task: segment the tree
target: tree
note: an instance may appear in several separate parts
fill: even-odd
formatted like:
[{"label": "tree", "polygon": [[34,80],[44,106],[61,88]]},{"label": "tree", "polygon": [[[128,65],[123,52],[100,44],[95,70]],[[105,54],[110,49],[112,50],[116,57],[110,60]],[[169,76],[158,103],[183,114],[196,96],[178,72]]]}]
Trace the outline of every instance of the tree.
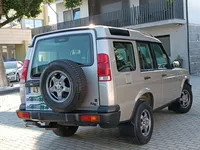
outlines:
[{"label": "tree", "polygon": [[[0,0],[0,2],[2,2],[2,4],[0,4],[1,7],[2,5],[2,10],[3,14],[0,13],[0,20],[2,16],[5,16],[6,20],[2,22],[0,22],[0,28],[1,28],[7,24],[17,19],[20,20],[25,16],[29,18],[33,17],[33,18],[40,14],[42,10],[41,8],[41,4],[50,3],[54,2],[56,0]],[[4,63],[2,52],[2,47],[0,44],[0,87],[7,86],[8,86],[8,82],[6,77]],[[81,0],[65,0],[65,4],[66,8],[74,8],[80,5],[81,4]],[[10,14],[9,12],[12,10],[15,13],[11,15]]]},{"label": "tree", "polygon": [[70,9],[71,8],[72,9],[76,7],[81,5],[82,1],[83,0],[65,0],[65,4],[66,8]]},{"label": "tree", "polygon": [[[35,17],[41,13],[41,4],[44,3],[50,3],[54,1],[55,0],[1,0],[2,4],[0,4],[2,7],[2,14],[0,14],[0,19],[1,19],[3,15],[6,19],[5,21],[1,22],[0,23],[0,28],[13,21],[17,19],[21,19],[25,16],[29,18],[31,17]],[[4,61],[2,53],[2,47],[0,44],[0,87],[8,86],[8,83],[5,72]],[[14,12],[12,15],[10,13],[11,9],[13,13]]]}]

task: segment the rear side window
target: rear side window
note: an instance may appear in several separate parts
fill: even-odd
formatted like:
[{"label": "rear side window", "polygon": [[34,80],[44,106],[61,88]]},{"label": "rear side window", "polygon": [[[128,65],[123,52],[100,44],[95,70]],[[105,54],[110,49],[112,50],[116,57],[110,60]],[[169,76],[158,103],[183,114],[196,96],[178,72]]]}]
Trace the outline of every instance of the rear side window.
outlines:
[{"label": "rear side window", "polygon": [[87,66],[92,65],[93,61],[92,48],[92,36],[89,34],[80,34],[78,35],[69,35],[51,38],[38,41],[36,47],[32,64],[31,75],[33,77],[39,77],[45,68],[48,64],[49,63],[55,60],[63,60],[61,59],[71,60],[83,66]]},{"label": "rear side window", "polygon": [[132,43],[124,42],[114,42],[114,47],[116,62],[118,71],[121,72],[127,72],[134,71],[136,68],[134,56],[133,47]]}]

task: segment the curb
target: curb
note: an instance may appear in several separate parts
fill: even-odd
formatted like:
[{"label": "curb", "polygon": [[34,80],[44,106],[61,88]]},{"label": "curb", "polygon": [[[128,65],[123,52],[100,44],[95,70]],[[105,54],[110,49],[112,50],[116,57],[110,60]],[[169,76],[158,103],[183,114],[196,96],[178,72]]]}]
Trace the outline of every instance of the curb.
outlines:
[{"label": "curb", "polygon": [[20,87],[10,87],[12,88],[7,88],[3,90],[0,90],[0,95],[5,95],[13,93],[17,93],[20,92]]}]

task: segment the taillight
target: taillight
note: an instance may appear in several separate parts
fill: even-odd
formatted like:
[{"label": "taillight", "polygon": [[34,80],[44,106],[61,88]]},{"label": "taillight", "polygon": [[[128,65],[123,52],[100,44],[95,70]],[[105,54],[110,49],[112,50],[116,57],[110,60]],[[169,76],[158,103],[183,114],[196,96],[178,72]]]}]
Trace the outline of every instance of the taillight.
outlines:
[{"label": "taillight", "polygon": [[22,75],[21,76],[20,83],[25,83],[27,79],[28,68],[30,60],[29,62],[29,60],[25,60],[23,66]]},{"label": "taillight", "polygon": [[82,115],[81,118],[82,121],[85,122],[100,122],[100,116],[94,116],[86,115]]},{"label": "taillight", "polygon": [[17,112],[18,118],[25,119],[30,119],[30,113],[28,112]]},{"label": "taillight", "polygon": [[99,81],[111,81],[112,79],[111,75],[111,71],[109,57],[107,54],[98,54],[98,73]]}]

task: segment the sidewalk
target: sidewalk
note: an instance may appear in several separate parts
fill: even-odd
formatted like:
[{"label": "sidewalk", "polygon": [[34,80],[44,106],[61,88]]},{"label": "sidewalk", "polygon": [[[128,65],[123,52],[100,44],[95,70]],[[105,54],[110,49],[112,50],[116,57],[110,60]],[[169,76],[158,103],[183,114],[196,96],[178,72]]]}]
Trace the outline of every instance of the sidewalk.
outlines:
[{"label": "sidewalk", "polygon": [[20,88],[20,84],[18,83],[10,83],[14,85],[11,87],[12,86],[6,87],[0,87],[0,95],[9,94],[10,93],[19,92]]}]

